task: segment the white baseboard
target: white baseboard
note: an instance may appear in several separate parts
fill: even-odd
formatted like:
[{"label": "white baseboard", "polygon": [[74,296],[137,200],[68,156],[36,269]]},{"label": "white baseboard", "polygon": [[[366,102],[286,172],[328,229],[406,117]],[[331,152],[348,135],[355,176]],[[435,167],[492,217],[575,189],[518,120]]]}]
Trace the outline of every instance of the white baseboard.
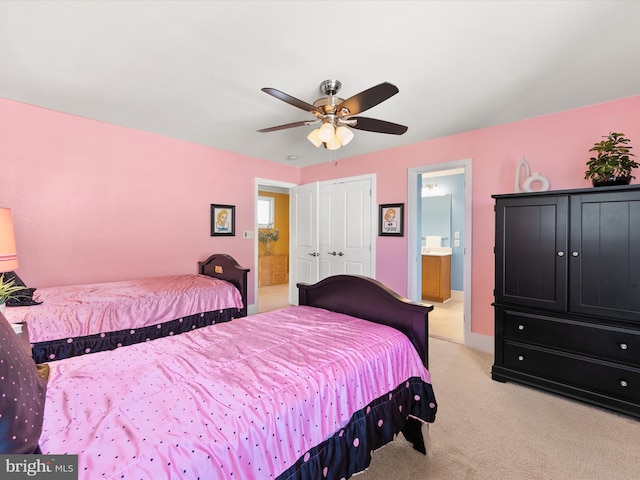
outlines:
[{"label": "white baseboard", "polygon": [[495,347],[494,338],[493,336],[485,335],[472,332],[465,337],[465,345],[470,348],[488,353],[494,354]]},{"label": "white baseboard", "polygon": [[451,298],[452,300],[463,301],[464,303],[464,291],[458,291],[452,290],[451,293]]}]

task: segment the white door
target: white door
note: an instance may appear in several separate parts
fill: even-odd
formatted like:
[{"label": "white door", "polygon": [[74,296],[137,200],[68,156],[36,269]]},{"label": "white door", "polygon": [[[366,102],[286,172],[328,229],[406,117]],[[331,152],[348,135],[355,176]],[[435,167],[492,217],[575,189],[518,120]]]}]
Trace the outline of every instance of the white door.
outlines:
[{"label": "white door", "polygon": [[318,280],[328,277],[335,271],[335,266],[336,258],[328,254],[334,242],[334,234],[333,229],[335,212],[334,201],[334,194],[333,183],[320,186],[318,194],[318,201],[319,205],[318,212],[318,235],[319,239],[318,248],[319,254],[318,265],[319,273]]},{"label": "white door", "polygon": [[291,188],[290,199],[291,236],[290,241],[290,261],[289,304],[298,305],[298,290],[296,285],[298,282],[313,283],[318,282],[318,182]]},{"label": "white door", "polygon": [[357,180],[334,183],[321,184],[319,191],[319,279],[338,274],[353,274],[371,276],[371,243],[372,239],[371,228],[371,192],[372,188],[370,179]]},{"label": "white door", "polygon": [[302,185],[291,190],[291,228],[290,303],[298,305],[297,282],[314,283],[333,274],[353,274],[371,276],[373,272],[372,233],[372,178],[343,180]]}]

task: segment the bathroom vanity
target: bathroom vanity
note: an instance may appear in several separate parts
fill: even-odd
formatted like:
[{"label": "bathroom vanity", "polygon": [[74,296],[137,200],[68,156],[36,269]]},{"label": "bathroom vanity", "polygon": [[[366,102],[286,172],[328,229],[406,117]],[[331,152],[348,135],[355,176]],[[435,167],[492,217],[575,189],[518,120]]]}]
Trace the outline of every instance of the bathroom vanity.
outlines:
[{"label": "bathroom vanity", "polygon": [[451,298],[451,261],[452,249],[449,247],[422,247],[422,299],[442,303]]}]

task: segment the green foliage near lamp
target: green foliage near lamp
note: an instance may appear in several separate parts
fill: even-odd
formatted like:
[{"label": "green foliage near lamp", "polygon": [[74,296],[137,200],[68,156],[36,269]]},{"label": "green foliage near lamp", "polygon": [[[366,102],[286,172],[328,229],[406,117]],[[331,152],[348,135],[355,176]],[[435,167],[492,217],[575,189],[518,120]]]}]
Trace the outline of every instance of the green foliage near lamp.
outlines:
[{"label": "green foliage near lamp", "polygon": [[4,305],[8,300],[15,299],[20,296],[16,295],[14,294],[24,289],[24,286],[15,286],[15,280],[13,279],[6,282],[4,280],[4,273],[0,277],[0,305]]},{"label": "green foliage near lamp", "polygon": [[631,173],[633,169],[640,166],[637,162],[630,158],[636,156],[629,151],[633,148],[626,145],[631,141],[624,137],[623,133],[610,132],[608,136],[603,136],[604,140],[597,143],[588,151],[593,152],[598,152],[596,156],[591,158],[586,164],[588,168],[585,172],[585,178],[592,180],[594,186],[621,185],[629,184],[631,180],[636,178]]}]

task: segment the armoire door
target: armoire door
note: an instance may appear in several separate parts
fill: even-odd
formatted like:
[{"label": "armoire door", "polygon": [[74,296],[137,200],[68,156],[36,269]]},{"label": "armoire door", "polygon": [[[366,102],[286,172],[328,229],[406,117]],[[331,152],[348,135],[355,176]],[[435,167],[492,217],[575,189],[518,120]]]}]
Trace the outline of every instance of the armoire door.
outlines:
[{"label": "armoire door", "polygon": [[567,304],[567,272],[568,200],[567,196],[533,196],[531,197],[498,199],[496,203],[496,244],[495,248],[496,262],[495,297],[497,303],[534,307],[557,311],[565,311]]},{"label": "armoire door", "polygon": [[571,233],[569,262],[570,268],[570,311],[585,314],[640,322],[640,190],[625,192],[595,193],[573,196],[571,200]]}]

